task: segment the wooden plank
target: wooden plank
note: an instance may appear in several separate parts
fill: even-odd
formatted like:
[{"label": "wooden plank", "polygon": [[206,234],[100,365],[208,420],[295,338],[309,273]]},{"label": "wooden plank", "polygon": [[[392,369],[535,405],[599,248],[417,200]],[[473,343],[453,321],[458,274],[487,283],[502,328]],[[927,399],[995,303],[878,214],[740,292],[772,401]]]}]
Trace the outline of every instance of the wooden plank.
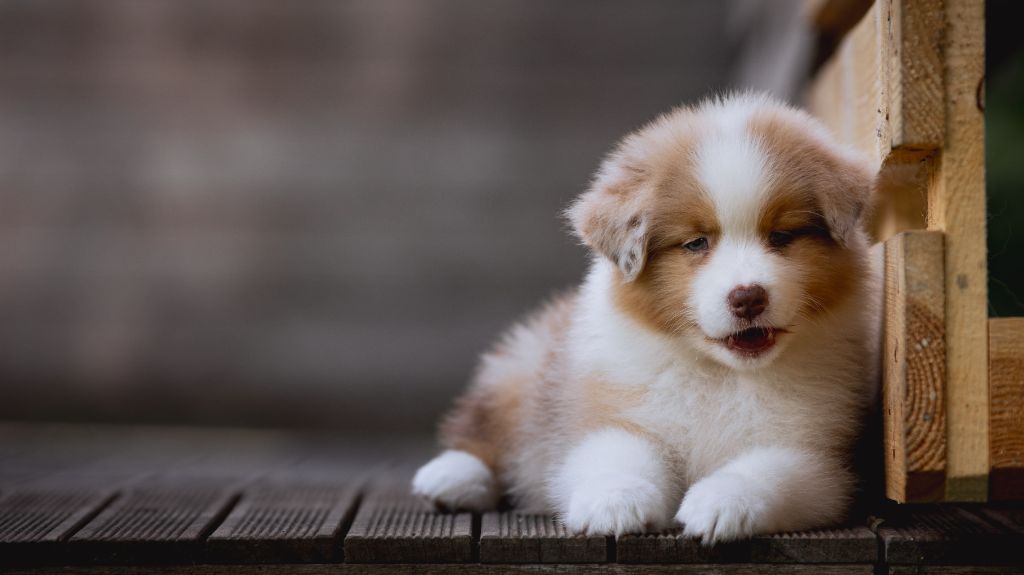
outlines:
[{"label": "wooden plank", "polygon": [[354,514],[358,490],[346,486],[334,485],[292,483],[281,485],[260,485],[247,489],[236,506],[205,542],[203,556],[207,561],[230,563],[260,563],[327,562],[342,560],[341,535]]},{"label": "wooden plank", "polygon": [[797,563],[874,563],[878,557],[877,541],[875,535],[864,526],[845,526],[836,528],[758,536],[749,540],[733,542],[710,547],[702,546],[699,540],[686,537],[678,530],[656,534],[624,535],[618,538],[616,544],[616,560],[622,563],[723,563],[745,562],[778,564]]},{"label": "wooden plank", "polygon": [[1024,499],[1024,318],[994,318],[989,320],[989,388],[990,500]]},{"label": "wooden plank", "polygon": [[882,166],[895,152],[918,157],[940,148],[944,137],[944,115],[941,53],[943,0],[877,0],[845,38],[834,55],[821,69],[808,90],[807,99],[810,109],[826,123],[840,139],[852,145]]},{"label": "wooden plank", "polygon": [[609,540],[603,536],[571,535],[560,522],[549,516],[532,514],[522,514],[511,511],[487,513],[483,515],[479,546],[479,558],[482,563],[601,563],[607,561]]},{"label": "wooden plank", "polygon": [[111,564],[191,563],[197,560],[200,542],[220,523],[237,498],[237,490],[222,482],[177,481],[143,483],[128,489],[69,539],[69,553],[77,562]]},{"label": "wooden plank", "polygon": [[865,526],[847,526],[828,529],[823,529],[755,537],[751,542],[751,561],[758,563],[874,563],[878,560],[878,547],[876,535]]},{"label": "wooden plank", "polygon": [[1020,550],[1024,540],[1021,533],[984,517],[964,507],[945,505],[924,507],[910,506],[888,512],[878,529],[878,534],[882,542],[885,562],[892,564],[1021,564],[1024,558]]},{"label": "wooden plank", "polygon": [[895,565],[888,568],[888,575],[1019,575],[1022,571],[1021,566],[1007,565],[960,565],[956,566],[942,565],[933,566],[927,565]]},{"label": "wooden plank", "polygon": [[52,564],[64,559],[62,542],[94,516],[114,498],[114,492],[108,489],[71,486],[53,487],[27,487],[14,489],[0,496],[0,557],[6,562],[17,564]]},{"label": "wooden plank", "polygon": [[[673,565],[601,564],[535,565],[519,564],[331,564],[295,564],[287,566],[287,574],[292,575],[530,575],[548,572],[570,575],[600,574],[617,575],[873,575],[874,566],[849,564],[843,565],[728,564],[706,565],[677,564]],[[281,565],[180,565],[176,566],[148,566],[144,572],[161,575],[275,575],[282,572]],[[138,567],[122,566],[87,566],[83,567],[62,567],[58,572],[64,575],[138,575]],[[8,575],[21,575],[51,573],[55,571],[26,569],[7,571]]]},{"label": "wooden plank", "polygon": [[684,536],[681,529],[673,529],[661,533],[629,534],[618,536],[615,543],[616,562],[630,564],[661,563],[682,563],[699,564],[729,562],[748,562],[750,558],[750,546],[748,542],[736,542],[707,546],[702,545],[699,539]]},{"label": "wooden plank", "polygon": [[939,501],[944,495],[946,436],[945,411],[945,369],[943,236],[940,232],[914,231],[897,235],[885,242],[885,329],[883,361],[883,414],[887,497],[899,502]]},{"label": "wooden plank", "polygon": [[900,231],[924,228],[925,200],[931,170],[931,158],[944,142],[944,116],[941,49],[943,0],[880,0],[874,3],[816,75],[806,94],[807,106],[843,141],[861,151],[880,168],[875,209],[870,215],[869,228],[876,239],[883,240]]},{"label": "wooden plank", "polygon": [[344,553],[347,562],[360,563],[462,563],[474,560],[473,517],[467,513],[443,513],[428,509],[426,503],[402,490],[388,490],[367,494],[344,541]]},{"label": "wooden plank", "polygon": [[946,499],[952,501],[984,501],[987,496],[989,463],[988,426],[988,376],[986,218],[984,159],[984,119],[979,96],[984,76],[984,0],[945,0],[943,59],[945,122],[945,136],[934,179],[929,189],[928,229],[945,231],[947,465]]}]

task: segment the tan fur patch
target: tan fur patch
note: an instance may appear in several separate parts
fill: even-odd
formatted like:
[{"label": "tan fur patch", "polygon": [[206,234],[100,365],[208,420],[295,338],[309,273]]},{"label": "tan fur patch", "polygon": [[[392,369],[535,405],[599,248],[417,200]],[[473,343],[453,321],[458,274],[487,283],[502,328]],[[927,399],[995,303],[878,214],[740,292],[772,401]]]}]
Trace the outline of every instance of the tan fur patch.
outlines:
[{"label": "tan fur patch", "polygon": [[[496,345],[490,353],[484,355],[474,382],[442,421],[440,431],[442,443],[448,448],[466,451],[478,457],[500,476],[503,469],[503,455],[511,453],[515,442],[523,437],[523,419],[528,416],[527,403],[535,400],[541,389],[543,374],[564,337],[575,301],[575,293],[556,298],[524,322],[524,328],[544,341],[545,357],[539,362],[531,362],[523,349],[524,343],[516,338],[516,330],[512,331]],[[516,370],[493,368],[500,363],[516,364]]]},{"label": "tan fur patch", "polygon": [[[852,240],[872,183],[868,172],[860,164],[851,164],[816,139],[807,135],[806,130],[774,112],[754,114],[748,127],[760,140],[771,165],[773,186],[759,221],[759,233],[767,245],[772,231],[795,232],[792,243],[777,249],[781,254],[799,267],[805,286],[806,297],[801,306],[801,313],[806,317],[814,317],[824,313],[845,299],[858,283],[855,279],[865,273],[865,262],[843,244]],[[836,240],[828,231],[837,232],[847,238]]]}]

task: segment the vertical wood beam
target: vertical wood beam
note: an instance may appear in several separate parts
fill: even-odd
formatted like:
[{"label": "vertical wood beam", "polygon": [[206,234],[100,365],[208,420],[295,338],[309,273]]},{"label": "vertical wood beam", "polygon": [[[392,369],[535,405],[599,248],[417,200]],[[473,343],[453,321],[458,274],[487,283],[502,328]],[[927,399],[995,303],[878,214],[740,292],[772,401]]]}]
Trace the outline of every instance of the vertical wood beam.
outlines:
[{"label": "vertical wood beam", "polygon": [[946,349],[947,467],[946,500],[983,501],[988,497],[988,389],[987,284],[984,148],[984,120],[979,96],[984,78],[984,0],[945,0],[943,53],[945,136],[928,196],[928,229],[945,231]]},{"label": "vertical wood beam", "polygon": [[883,358],[884,439],[886,467],[886,497],[899,502],[917,502],[942,500],[945,490],[946,451],[944,317],[945,312],[943,234],[939,232],[911,231],[896,235],[885,242],[885,330]]}]

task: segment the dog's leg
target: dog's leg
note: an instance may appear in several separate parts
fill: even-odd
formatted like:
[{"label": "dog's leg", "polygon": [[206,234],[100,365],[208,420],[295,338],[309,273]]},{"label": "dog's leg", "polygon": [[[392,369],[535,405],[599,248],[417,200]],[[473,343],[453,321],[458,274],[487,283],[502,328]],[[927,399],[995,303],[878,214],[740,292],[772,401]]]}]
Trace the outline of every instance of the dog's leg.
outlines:
[{"label": "dog's leg", "polygon": [[684,533],[701,539],[706,544],[746,537],[756,534],[805,529],[830,523],[840,519],[847,505],[852,483],[849,473],[827,456],[790,448],[767,447],[753,449],[742,454],[708,476],[695,483],[687,492],[675,518],[685,526]]},{"label": "dog's leg", "polygon": [[589,435],[571,451],[555,475],[550,486],[550,494],[560,517],[570,531],[594,534],[618,534],[662,528],[668,524],[672,506],[671,489],[664,463],[653,445],[646,439],[619,429],[606,429]]},{"label": "dog's leg", "polygon": [[437,506],[452,510],[486,511],[495,508],[499,495],[495,479],[491,471],[483,461],[468,452],[455,450],[447,450],[420,468],[415,475],[412,484],[413,492],[431,501]]}]

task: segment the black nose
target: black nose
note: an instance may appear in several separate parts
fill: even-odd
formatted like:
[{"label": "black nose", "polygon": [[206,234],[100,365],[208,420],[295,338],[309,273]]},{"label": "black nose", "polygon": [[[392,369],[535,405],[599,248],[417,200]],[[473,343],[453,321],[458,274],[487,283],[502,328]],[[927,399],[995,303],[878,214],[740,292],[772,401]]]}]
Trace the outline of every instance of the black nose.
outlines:
[{"label": "black nose", "polygon": [[751,320],[762,314],[768,303],[768,295],[764,288],[757,284],[747,286],[742,286],[734,288],[728,295],[728,302],[731,310],[734,315],[740,318]]}]

